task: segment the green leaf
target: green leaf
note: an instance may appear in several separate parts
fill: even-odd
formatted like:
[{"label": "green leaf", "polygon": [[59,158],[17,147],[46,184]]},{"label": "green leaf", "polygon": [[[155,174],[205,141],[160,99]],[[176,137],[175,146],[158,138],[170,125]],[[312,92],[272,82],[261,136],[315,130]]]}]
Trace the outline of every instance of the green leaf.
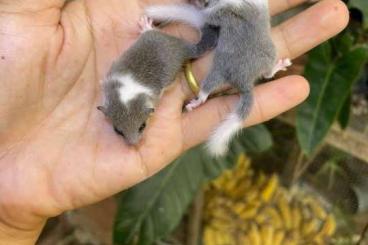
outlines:
[{"label": "green leaf", "polygon": [[346,31],[342,33],[335,38],[331,39],[331,43],[333,44],[333,49],[338,52],[338,55],[344,55],[350,52],[355,42],[354,37],[350,31]]},{"label": "green leaf", "polygon": [[346,129],[348,127],[350,119],[351,105],[352,102],[351,97],[352,99],[351,94],[350,94],[345,101],[339,113],[338,120],[339,124],[342,129]]},{"label": "green leaf", "polygon": [[250,153],[256,153],[263,152],[271,148],[273,144],[273,140],[271,135],[270,133],[264,125],[256,125],[258,126],[251,127],[247,129],[242,133],[238,139],[239,142],[243,149],[243,151],[245,150]]},{"label": "green leaf", "polygon": [[364,65],[367,60],[367,48],[364,46],[355,47],[345,54],[341,56],[333,58],[331,44],[327,42],[311,51],[308,64],[306,65],[305,74],[306,78],[310,81],[311,91],[309,98],[298,108],[296,124],[298,139],[302,149],[306,155],[311,155],[324,139],[333,123],[336,119],[344,103],[350,94],[351,88],[354,82],[358,79]]},{"label": "green leaf", "polygon": [[368,27],[368,1],[366,0],[350,0],[349,2],[351,7],[357,8],[358,9],[362,12],[363,16],[363,21],[364,29],[367,29]]},{"label": "green leaf", "polygon": [[208,181],[216,177],[227,168],[231,168],[240,152],[256,152],[266,150],[272,146],[272,137],[264,125],[259,125],[243,131],[240,135],[238,139],[231,144],[229,156],[219,159],[213,159],[204,151],[202,146],[197,147],[189,151],[180,158],[171,164],[159,173],[142,183],[122,193],[119,199],[119,206],[114,228],[114,240],[115,244],[136,244],[149,245],[160,239],[164,238],[170,234],[179,223],[197,191],[201,189],[202,185]]}]

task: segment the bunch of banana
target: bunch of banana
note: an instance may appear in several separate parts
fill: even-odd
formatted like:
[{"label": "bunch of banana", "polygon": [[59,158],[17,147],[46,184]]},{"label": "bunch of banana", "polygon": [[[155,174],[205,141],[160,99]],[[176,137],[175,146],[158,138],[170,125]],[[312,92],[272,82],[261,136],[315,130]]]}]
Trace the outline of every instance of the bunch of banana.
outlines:
[{"label": "bunch of banana", "polygon": [[276,174],[268,176],[261,172],[256,174],[251,168],[249,159],[243,154],[239,158],[236,166],[233,170],[229,170],[209,185],[206,191],[206,201],[204,215],[205,223],[203,237],[204,245],[294,245],[304,244],[309,245],[330,244],[336,228],[336,222],[332,214],[330,214],[322,207],[321,202],[311,195],[296,191],[290,192],[281,186]]}]

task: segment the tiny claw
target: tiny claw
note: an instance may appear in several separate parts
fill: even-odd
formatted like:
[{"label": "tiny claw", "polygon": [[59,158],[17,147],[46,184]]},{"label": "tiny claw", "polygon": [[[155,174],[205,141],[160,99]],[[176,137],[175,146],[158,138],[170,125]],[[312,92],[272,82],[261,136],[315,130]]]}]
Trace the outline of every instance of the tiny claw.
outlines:
[{"label": "tiny claw", "polygon": [[200,97],[196,99],[190,101],[189,104],[186,105],[186,109],[189,111],[191,111],[197,108],[204,103],[205,103],[206,100],[203,98]]},{"label": "tiny claw", "polygon": [[140,28],[140,33],[143,33],[150,30],[153,30],[153,20],[145,15],[141,17],[138,23],[138,24]]}]

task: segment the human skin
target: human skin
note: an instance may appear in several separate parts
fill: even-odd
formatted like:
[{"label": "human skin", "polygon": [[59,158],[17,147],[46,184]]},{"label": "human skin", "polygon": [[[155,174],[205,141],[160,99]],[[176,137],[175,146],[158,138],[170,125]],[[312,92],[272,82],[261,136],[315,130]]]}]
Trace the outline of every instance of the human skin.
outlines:
[{"label": "human skin", "polygon": [[[230,96],[213,99],[192,112],[182,113],[183,102],[191,96],[183,78],[179,76],[177,83],[165,93],[146,131],[142,143],[135,147],[127,146],[121,138],[113,132],[110,125],[96,108],[101,102],[100,81],[112,62],[139,37],[137,22],[147,4],[173,2],[160,0],[75,0],[67,3],[63,0],[0,0],[0,205],[0,244],[34,244],[47,219],[60,213],[97,202],[138,183],[159,171],[186,150],[204,141],[213,129],[233,107],[239,97]],[[295,58],[342,30],[348,22],[348,10],[340,0],[323,0],[297,16],[273,29],[273,38],[278,49],[279,57]],[[302,102],[307,97],[309,90],[308,83],[301,76],[290,76],[255,87],[255,102],[251,114],[243,125],[250,126],[270,119]],[[270,4],[271,14],[277,14],[305,0],[271,0]],[[195,75],[199,78],[205,77],[211,60],[209,56],[193,64]],[[167,32],[192,39],[194,33],[187,28],[175,26],[167,28]]]}]

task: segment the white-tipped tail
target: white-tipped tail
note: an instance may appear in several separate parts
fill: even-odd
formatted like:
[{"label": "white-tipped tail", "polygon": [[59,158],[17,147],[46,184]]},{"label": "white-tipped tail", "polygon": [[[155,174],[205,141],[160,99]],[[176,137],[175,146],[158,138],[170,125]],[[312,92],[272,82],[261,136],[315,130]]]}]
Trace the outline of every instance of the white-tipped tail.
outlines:
[{"label": "white-tipped tail", "polygon": [[222,156],[227,153],[228,149],[228,146],[231,140],[242,127],[242,121],[240,117],[234,113],[233,113],[228,116],[228,117],[214,132],[211,136],[207,144],[208,149],[211,154],[217,157]]},{"label": "white-tipped tail", "polygon": [[203,12],[192,5],[186,4],[177,4],[175,5],[156,5],[146,8],[145,13],[148,17],[158,21],[166,21],[173,22],[171,21],[182,22],[188,24],[196,28],[200,29],[204,25],[205,21],[205,15]]}]

